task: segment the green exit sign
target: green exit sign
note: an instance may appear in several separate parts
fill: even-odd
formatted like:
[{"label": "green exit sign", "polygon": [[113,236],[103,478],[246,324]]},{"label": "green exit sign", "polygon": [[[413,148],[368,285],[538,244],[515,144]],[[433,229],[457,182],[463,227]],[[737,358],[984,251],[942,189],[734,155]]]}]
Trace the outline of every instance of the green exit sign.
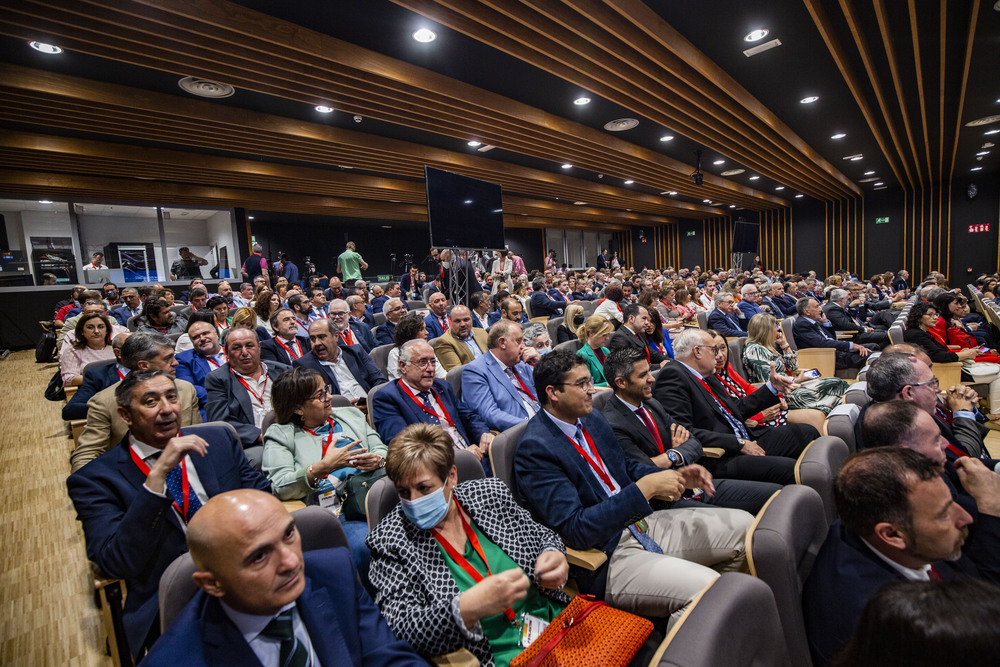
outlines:
[{"label": "green exit sign", "polygon": [[687,231],[686,236],[691,237],[697,236],[696,235],[696,231],[692,230],[691,231]]},{"label": "green exit sign", "polygon": [[889,217],[887,216],[885,217],[876,217],[875,222],[875,224],[888,224],[889,222]]},{"label": "green exit sign", "polygon": [[378,274],[377,277],[377,281],[382,282],[386,282],[392,280],[393,276],[389,274]]}]

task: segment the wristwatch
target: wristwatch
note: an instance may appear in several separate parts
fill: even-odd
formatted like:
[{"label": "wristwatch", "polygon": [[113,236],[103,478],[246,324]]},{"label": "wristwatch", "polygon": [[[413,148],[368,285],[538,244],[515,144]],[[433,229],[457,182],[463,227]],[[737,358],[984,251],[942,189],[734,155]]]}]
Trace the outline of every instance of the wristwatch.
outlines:
[{"label": "wristwatch", "polygon": [[682,461],[681,457],[677,451],[673,450],[667,450],[666,454],[671,463],[673,467],[677,467],[681,465]]},{"label": "wristwatch", "polygon": [[738,437],[737,440],[741,449],[746,445],[746,440],[743,439]]}]

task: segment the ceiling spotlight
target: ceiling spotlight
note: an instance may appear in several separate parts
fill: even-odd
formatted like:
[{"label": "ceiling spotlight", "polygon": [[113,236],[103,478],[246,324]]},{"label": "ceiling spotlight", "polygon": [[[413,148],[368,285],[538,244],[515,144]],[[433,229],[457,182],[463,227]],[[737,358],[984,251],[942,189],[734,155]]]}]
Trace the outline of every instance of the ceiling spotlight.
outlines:
[{"label": "ceiling spotlight", "polygon": [[785,187],[783,186],[778,186],[774,189],[777,191],[780,191],[785,189]]},{"label": "ceiling spotlight", "polygon": [[867,171],[863,174],[866,176],[874,175],[877,172],[873,171]]},{"label": "ceiling spotlight", "polygon": [[846,133],[838,133],[831,136],[832,141],[833,140],[837,140],[847,137]]},{"label": "ceiling spotlight", "polygon": [[725,160],[720,159],[713,162],[714,165],[720,165],[725,163]]},{"label": "ceiling spotlight", "polygon": [[1000,133],[1000,129],[994,129],[984,132],[984,135],[992,135]]},{"label": "ceiling spotlight", "polygon": [[584,205],[587,203],[583,201],[574,201],[573,204],[576,205]]},{"label": "ceiling spotlight", "polygon": [[51,200],[39,200],[38,203],[41,204],[46,205],[51,204],[54,202]]},{"label": "ceiling spotlight", "polygon": [[736,205],[730,205],[729,208],[731,209],[735,209],[736,207]]},{"label": "ceiling spotlight", "polygon": [[970,169],[970,171],[978,171],[982,170],[982,167],[977,166]]},{"label": "ceiling spotlight", "polygon": [[849,158],[851,162],[852,161],[858,161],[863,159],[863,156],[861,155],[856,155],[854,156]]},{"label": "ceiling spotlight", "polygon": [[473,147],[477,147],[483,144],[479,141],[475,140],[472,140],[467,143],[468,146]]},{"label": "ceiling spotlight", "polygon": [[756,175],[754,175],[749,177],[749,180],[754,181],[759,179],[760,177]]},{"label": "ceiling spotlight", "polygon": [[624,184],[629,185],[634,183],[634,180],[630,179],[626,179],[625,181],[624,179]]},{"label": "ceiling spotlight", "polygon": [[314,107],[317,112],[326,114],[334,112],[334,108],[321,105]]},{"label": "ceiling spotlight", "polygon": [[671,135],[664,135],[659,138],[659,141],[664,142],[668,142],[673,140],[675,136]]},{"label": "ceiling spotlight", "polygon": [[883,186],[884,184],[884,182],[879,181],[874,183],[874,187]]},{"label": "ceiling spotlight", "polygon": [[795,198],[803,198],[804,196],[804,194],[797,194],[796,193]]},{"label": "ceiling spotlight", "polygon": [[710,204],[711,202],[711,200],[709,199],[703,199],[703,203]]},{"label": "ceiling spotlight", "polygon": [[422,43],[428,43],[434,41],[436,38],[436,33],[426,28],[420,28],[412,34],[413,39]]},{"label": "ceiling spotlight", "polygon": [[576,105],[581,106],[591,103],[591,99],[587,97],[579,97],[572,102]]},{"label": "ceiling spotlight", "polygon": [[761,40],[769,34],[769,29],[755,29],[746,35],[743,39],[747,42],[755,42]]},{"label": "ceiling spotlight", "polygon": [[703,183],[703,175],[701,167],[702,150],[700,148],[695,151],[696,160],[695,171],[688,176],[693,179],[695,185],[700,187]]},{"label": "ceiling spotlight", "polygon": [[670,196],[675,196],[678,194],[677,191],[669,191],[667,194]]},{"label": "ceiling spotlight", "polygon": [[573,165],[569,163],[565,163],[561,165],[562,170],[563,169],[569,169],[573,167]]},{"label": "ceiling spotlight", "polygon": [[42,53],[52,55],[64,53],[61,47],[54,45],[37,41],[29,41],[28,43],[30,47]]},{"label": "ceiling spotlight", "polygon": [[819,97],[817,96],[809,96],[800,100],[800,103],[805,104],[810,104],[815,102],[818,101]]},{"label": "ceiling spotlight", "polygon": [[984,156],[989,154],[991,152],[989,151],[982,151],[975,154],[978,156]]},{"label": "ceiling spotlight", "polygon": [[254,216],[248,216],[249,221],[250,220],[254,220],[255,219]]}]

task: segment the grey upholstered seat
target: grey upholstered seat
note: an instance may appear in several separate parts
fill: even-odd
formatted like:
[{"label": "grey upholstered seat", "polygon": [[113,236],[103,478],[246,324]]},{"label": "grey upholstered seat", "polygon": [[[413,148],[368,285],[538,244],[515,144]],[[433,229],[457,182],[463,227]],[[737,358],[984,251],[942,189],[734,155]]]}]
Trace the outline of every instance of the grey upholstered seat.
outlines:
[{"label": "grey upholstered seat", "polygon": [[854,427],[860,413],[860,407],[853,403],[846,403],[838,406],[828,414],[827,425],[827,431],[830,436],[837,437],[844,441],[851,453],[857,450],[854,432]]},{"label": "grey upholstered seat", "polygon": [[378,346],[372,349],[369,355],[384,377],[388,377],[387,368],[389,354],[394,345],[392,344]]},{"label": "grey upholstered seat", "polygon": [[795,465],[795,482],[815,489],[823,501],[828,522],[832,522],[837,517],[833,496],[833,481],[849,454],[848,446],[841,438],[832,436],[823,436],[815,440],[803,451]]}]

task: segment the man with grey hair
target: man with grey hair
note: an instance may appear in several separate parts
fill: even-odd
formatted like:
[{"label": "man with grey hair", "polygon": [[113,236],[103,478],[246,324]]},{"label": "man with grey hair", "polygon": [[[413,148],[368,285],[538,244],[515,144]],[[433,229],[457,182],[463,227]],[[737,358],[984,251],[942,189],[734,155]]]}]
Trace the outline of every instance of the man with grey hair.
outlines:
[{"label": "man with grey hair", "polygon": [[364,348],[366,352],[370,353],[378,344],[374,336],[371,331],[371,327],[366,320],[367,316],[367,305],[361,296],[355,295],[351,295],[345,300],[349,311],[348,325],[353,335],[354,340]]},{"label": "man with grey hair", "polygon": [[350,310],[347,300],[337,299],[329,302],[329,320],[336,329],[343,344],[350,346],[360,346],[367,355],[373,347],[374,339],[370,337],[363,337],[359,334],[357,324],[351,322]]},{"label": "man with grey hair", "polygon": [[734,296],[727,292],[717,292],[713,298],[715,307],[709,315],[707,321],[708,327],[717,331],[725,337],[747,337],[745,327],[747,321],[739,318]]},{"label": "man with grey hair", "polygon": [[738,305],[739,310],[743,313],[746,323],[754,316],[761,313],[766,312],[760,304],[761,299],[759,286],[753,282],[747,282],[741,288],[740,292],[741,296],[741,300]]},{"label": "man with grey hair", "polygon": [[[71,469],[76,471],[106,451],[123,438],[128,427],[118,414],[115,390],[120,382],[116,382],[93,395],[87,403],[87,423],[70,457]],[[122,379],[135,370],[161,370],[173,378],[178,364],[175,358],[173,341],[164,335],[156,333],[137,333],[127,337],[121,347],[121,364],[130,373],[119,373]],[[176,387],[181,412],[180,417],[182,425],[200,424],[204,421],[199,406],[196,388],[185,380],[176,380]]]},{"label": "man with grey hair", "polygon": [[829,301],[822,309],[835,331],[857,331],[851,338],[856,343],[863,344],[870,343],[880,350],[889,344],[888,332],[878,331],[868,326],[848,311],[849,293],[846,289],[836,288],[830,291]]},{"label": "man with grey hair", "polygon": [[384,302],[382,309],[382,313],[386,316],[386,321],[375,329],[375,338],[378,345],[391,345],[394,341],[394,334],[396,326],[400,320],[407,312],[407,308],[405,303],[400,298],[392,297]]},{"label": "man with grey hair", "polygon": [[241,270],[241,274],[247,282],[253,283],[254,278],[258,276],[263,276],[268,285],[270,284],[269,273],[269,266],[267,261],[262,255],[262,246],[258,243],[254,243],[252,247],[252,251],[248,258],[244,261]]},{"label": "man with grey hair", "polygon": [[418,423],[440,425],[451,438],[456,449],[467,449],[483,462],[484,468],[489,469],[487,453],[493,437],[486,423],[471,406],[458,398],[447,381],[435,377],[436,358],[433,347],[423,339],[414,339],[402,344],[399,357],[400,378],[374,394],[372,409],[373,420],[383,441],[389,442],[408,425]]},{"label": "man with grey hair", "polygon": [[500,320],[490,328],[487,343],[488,351],[465,366],[462,375],[462,397],[468,404],[474,406],[491,429],[506,430],[534,416],[540,408],[533,380],[533,368],[524,360],[530,349],[533,364],[539,357],[536,350],[525,347],[521,327],[516,321]]},{"label": "man with grey hair", "polygon": [[739,400],[734,399],[715,375],[716,356],[725,352],[724,348],[716,348],[713,336],[706,331],[686,328],[673,342],[675,362],[667,365],[660,371],[652,394],[671,417],[687,429],[706,447],[719,447],[725,451],[725,456],[714,469],[714,474],[726,477],[784,484],[794,483],[794,460],[810,441],[819,436],[815,428],[804,424],[791,424],[779,427],[756,426],[748,427],[745,421],[762,410],[779,402],[779,394],[789,392],[793,379],[777,373],[772,365],[770,375],[765,386]]},{"label": "man with grey hair", "polygon": [[864,360],[875,346],[871,344],[864,345],[844,340],[838,340],[829,324],[827,317],[816,298],[804,297],[797,301],[796,308],[797,316],[793,324],[793,337],[797,348],[835,348],[835,365],[837,369],[860,368],[866,364]]}]

